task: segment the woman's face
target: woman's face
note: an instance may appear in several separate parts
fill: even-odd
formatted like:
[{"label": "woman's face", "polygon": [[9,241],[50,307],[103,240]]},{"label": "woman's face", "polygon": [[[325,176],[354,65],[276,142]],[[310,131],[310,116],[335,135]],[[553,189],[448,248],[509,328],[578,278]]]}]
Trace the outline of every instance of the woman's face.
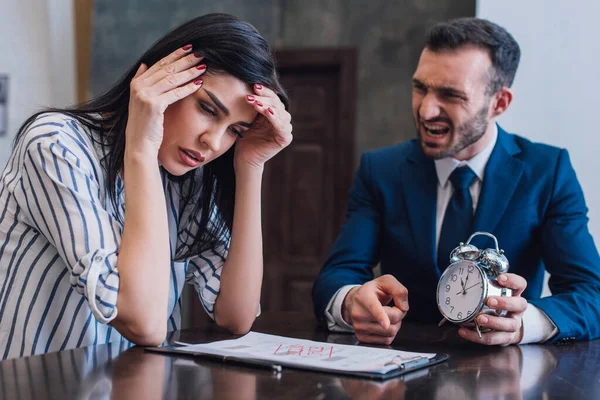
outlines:
[{"label": "woman's face", "polygon": [[250,126],[254,120],[257,114],[252,105],[247,102],[246,95],[253,94],[249,86],[240,80],[229,75],[221,74],[212,74],[208,72],[201,76],[204,82],[200,89],[191,95],[169,106],[166,110],[164,116],[164,136],[158,155],[159,162],[170,174],[179,176],[208,163],[225,153]]}]

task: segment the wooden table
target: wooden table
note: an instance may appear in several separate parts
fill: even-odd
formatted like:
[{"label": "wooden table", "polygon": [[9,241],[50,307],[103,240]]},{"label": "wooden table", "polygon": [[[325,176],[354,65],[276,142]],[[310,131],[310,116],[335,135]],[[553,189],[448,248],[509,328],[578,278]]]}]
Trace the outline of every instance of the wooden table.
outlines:
[{"label": "wooden table", "polygon": [[[393,344],[394,348],[411,351],[444,352],[452,356],[448,362],[389,381],[377,382],[318,373],[285,369],[278,375],[267,370],[198,359],[170,357],[147,352],[140,348],[117,343],[84,348],[0,362],[0,399],[104,399],[174,399],[178,398],[253,399],[395,399],[583,399],[600,399],[600,340],[553,345],[512,346],[503,348],[481,346],[468,343],[459,338],[453,325],[441,327],[405,323]],[[253,331],[346,344],[357,343],[351,334],[333,334],[317,329],[313,315],[298,313],[264,313],[256,321]],[[195,343],[234,337],[211,324],[202,329],[186,330],[173,333],[169,339]]]}]

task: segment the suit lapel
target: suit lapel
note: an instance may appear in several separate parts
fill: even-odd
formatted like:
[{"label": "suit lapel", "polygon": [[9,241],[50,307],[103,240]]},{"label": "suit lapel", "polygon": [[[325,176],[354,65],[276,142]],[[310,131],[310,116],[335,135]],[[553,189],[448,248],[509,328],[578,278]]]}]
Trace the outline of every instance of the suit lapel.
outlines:
[{"label": "suit lapel", "polygon": [[419,260],[425,260],[435,268],[435,229],[437,186],[437,177],[433,161],[425,156],[422,152],[418,143],[417,143],[412,153],[408,156],[406,164],[402,171],[402,183],[409,221],[411,226],[415,244],[417,248],[418,256]]},{"label": "suit lapel", "polygon": [[519,153],[520,149],[514,141],[514,138],[498,127],[498,140],[487,164],[485,171],[484,180],[477,207],[474,224],[474,231],[483,231],[493,233],[498,223],[504,214],[517,187],[520,179],[523,172],[524,166],[522,161],[513,156]]}]

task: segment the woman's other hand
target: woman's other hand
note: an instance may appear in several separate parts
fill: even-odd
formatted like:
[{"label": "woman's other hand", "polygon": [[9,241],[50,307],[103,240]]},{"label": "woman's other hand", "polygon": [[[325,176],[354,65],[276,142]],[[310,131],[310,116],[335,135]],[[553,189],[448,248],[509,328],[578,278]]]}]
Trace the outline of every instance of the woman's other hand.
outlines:
[{"label": "woman's other hand", "polygon": [[186,45],[167,56],[148,68],[145,64],[141,64],[130,84],[130,95],[128,115],[128,121],[126,129],[126,150],[133,151],[152,152],[153,156],[157,154],[163,139],[163,132],[164,112],[168,106],[193,93],[201,87],[203,81],[198,77],[206,71],[206,66],[200,63],[202,56],[192,52],[192,45]]},{"label": "woman's other hand", "polygon": [[244,134],[243,138],[237,141],[235,152],[235,165],[236,171],[249,166],[262,168],[266,162],[291,143],[293,138],[292,133],[291,116],[277,95],[271,90],[255,83],[254,88],[255,95],[248,95],[246,101],[251,104],[259,114],[254,122],[253,127]]}]

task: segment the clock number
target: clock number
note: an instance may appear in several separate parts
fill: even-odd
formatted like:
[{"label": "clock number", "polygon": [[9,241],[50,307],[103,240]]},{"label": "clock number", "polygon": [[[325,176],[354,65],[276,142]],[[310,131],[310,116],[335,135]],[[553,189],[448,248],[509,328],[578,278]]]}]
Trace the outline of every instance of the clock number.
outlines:
[{"label": "clock number", "polygon": [[459,312],[457,316],[458,319],[461,319],[462,317],[462,312]]},{"label": "clock number", "polygon": [[454,283],[455,282],[457,281],[458,277],[456,274],[452,274],[451,279]]},{"label": "clock number", "polygon": [[469,265],[468,268],[468,272],[470,273],[474,271],[474,267],[473,265]]},{"label": "clock number", "polygon": [[470,310],[467,311],[467,316],[470,316],[472,313],[472,311]]},{"label": "clock number", "polygon": [[451,304],[450,303],[450,297],[447,297],[445,303],[447,305]]},{"label": "clock number", "polygon": [[451,308],[451,313],[452,313],[455,307],[454,306],[450,306]]},{"label": "clock number", "polygon": [[449,292],[451,288],[450,285],[446,285],[445,290],[446,288],[446,292]]},{"label": "clock number", "polygon": [[464,269],[465,268],[461,267],[459,269],[459,274],[462,275],[464,274]]}]

